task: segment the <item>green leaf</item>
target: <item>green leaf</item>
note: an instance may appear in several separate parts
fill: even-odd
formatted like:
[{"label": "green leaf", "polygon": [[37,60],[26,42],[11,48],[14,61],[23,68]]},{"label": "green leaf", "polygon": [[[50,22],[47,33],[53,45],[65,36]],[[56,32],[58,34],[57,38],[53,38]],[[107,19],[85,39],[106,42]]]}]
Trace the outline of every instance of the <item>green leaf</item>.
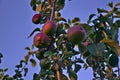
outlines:
[{"label": "green leaf", "polygon": [[64,8],[65,4],[65,0],[58,0],[57,3],[56,11],[57,10],[58,11]]},{"label": "green leaf", "polygon": [[97,47],[99,50],[100,51],[104,51],[106,47],[104,43],[99,43],[98,42]]},{"label": "green leaf", "polygon": [[105,39],[100,41],[103,43],[105,43],[110,46],[115,48],[117,52],[118,55],[120,55],[120,47],[118,43],[113,40],[109,39]]},{"label": "green leaf", "polygon": [[57,18],[59,19],[57,20],[62,21],[66,22],[66,19],[62,17]]},{"label": "green leaf", "polygon": [[61,13],[60,12],[56,12],[55,15],[56,18],[61,17]]},{"label": "green leaf", "polygon": [[36,73],[34,73],[33,76],[33,80],[40,80],[40,76]]},{"label": "green leaf", "polygon": [[76,73],[81,69],[81,65],[77,64],[75,64],[75,66],[74,70]]},{"label": "green leaf", "polygon": [[80,18],[78,17],[74,17],[76,18],[72,19],[72,23],[75,25],[80,24]]},{"label": "green leaf", "polygon": [[24,49],[29,51],[30,49],[30,47],[24,47],[26,48]]},{"label": "green leaf", "polygon": [[76,59],[76,62],[80,63],[84,63],[84,62],[81,58],[77,58],[79,59]]},{"label": "green leaf", "polygon": [[31,0],[30,5],[31,7],[35,5],[36,5],[36,0]]},{"label": "green leaf", "polygon": [[80,18],[79,17],[75,17],[72,21],[73,22],[71,23],[80,22]]},{"label": "green leaf", "polygon": [[96,46],[93,44],[91,44],[87,46],[87,50],[93,55],[96,56]]},{"label": "green leaf", "polygon": [[71,25],[72,22],[69,18],[68,20],[68,24]]},{"label": "green leaf", "polygon": [[108,5],[110,8],[113,8],[113,2],[109,2]]},{"label": "green leaf", "polygon": [[50,57],[54,54],[50,51],[48,51],[44,53],[44,57]]},{"label": "green leaf", "polygon": [[90,23],[92,18],[97,15],[95,14],[90,14],[90,15],[88,19],[87,23]]},{"label": "green leaf", "polygon": [[5,67],[4,72],[7,72],[8,70],[8,68],[6,68]]},{"label": "green leaf", "polygon": [[18,68],[21,68],[22,66],[22,64],[19,64],[14,67]]},{"label": "green leaf", "polygon": [[36,31],[40,31],[40,28],[35,28],[32,32],[28,37],[28,38],[32,36]]},{"label": "green leaf", "polygon": [[65,23],[63,25],[64,29],[67,29],[71,26],[69,24]]},{"label": "green leaf", "polygon": [[3,56],[1,52],[0,54],[0,58],[3,58]]},{"label": "green leaf", "polygon": [[71,51],[64,53],[63,60],[73,56],[75,54]]},{"label": "green leaf", "polygon": [[85,23],[81,23],[80,25],[84,28],[87,34],[91,34],[91,32],[93,32],[92,28],[90,27],[91,26]]},{"label": "green leaf", "polygon": [[24,75],[25,77],[28,72],[28,68],[24,68]]},{"label": "green leaf", "polygon": [[107,10],[98,8],[98,10],[97,8],[98,13],[108,13],[108,11]]},{"label": "green leaf", "polygon": [[71,70],[70,69],[69,74],[70,80],[79,80],[77,79],[78,77],[75,71]]},{"label": "green leaf", "polygon": [[30,61],[33,67],[37,66],[36,65],[36,61],[35,60],[31,58]]}]

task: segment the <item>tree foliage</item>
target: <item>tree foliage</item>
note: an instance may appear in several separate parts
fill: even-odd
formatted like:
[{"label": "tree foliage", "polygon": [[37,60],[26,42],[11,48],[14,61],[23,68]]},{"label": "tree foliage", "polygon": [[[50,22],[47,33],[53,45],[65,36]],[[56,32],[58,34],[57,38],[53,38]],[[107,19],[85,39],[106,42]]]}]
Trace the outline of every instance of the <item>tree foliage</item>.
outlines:
[{"label": "tree foliage", "polygon": [[[43,47],[35,47],[34,43],[33,42],[31,47],[27,47],[25,48],[28,52],[20,62],[19,64],[15,66],[15,73],[13,76],[9,76],[9,74],[5,74],[6,70],[7,72],[7,68],[5,69],[0,69],[0,79],[7,80],[23,80],[26,75],[27,77],[27,73],[29,69],[25,66],[27,65],[29,61],[34,68],[37,64],[36,60],[37,58],[39,60],[40,68],[39,74],[35,73],[34,72],[33,79],[34,80],[78,80],[78,78],[77,71],[78,73],[82,67],[86,70],[90,67],[93,71],[93,80],[102,80],[106,79],[111,80],[118,80],[120,79],[120,75],[119,64],[118,65],[120,52],[120,47],[118,44],[118,31],[120,24],[120,19],[119,21],[120,15],[120,3],[113,4],[112,2],[108,3],[108,7],[110,7],[110,10],[103,9],[99,8],[97,10],[98,14],[90,14],[86,23],[81,23],[79,17],[76,17],[72,19],[65,19],[62,15],[60,11],[64,8],[65,4],[65,0],[31,0],[30,4],[33,11],[34,11],[40,14],[41,16],[39,19],[39,24],[34,24],[39,26],[44,25],[47,21],[51,21],[55,23],[57,27],[53,34],[48,36],[50,40],[50,42],[48,46],[41,48]],[[76,26],[77,25],[82,26],[82,27],[85,31],[85,38],[81,41],[76,44],[75,44],[70,41],[69,40],[67,36],[67,32],[72,26]],[[38,33],[42,32],[42,29],[43,28],[39,27],[34,29],[28,37],[29,38],[35,34],[37,31]],[[2,54],[0,54],[0,62],[1,64]],[[67,74],[64,74],[63,70],[67,72]],[[36,56],[36,59],[34,59],[33,56]]]}]

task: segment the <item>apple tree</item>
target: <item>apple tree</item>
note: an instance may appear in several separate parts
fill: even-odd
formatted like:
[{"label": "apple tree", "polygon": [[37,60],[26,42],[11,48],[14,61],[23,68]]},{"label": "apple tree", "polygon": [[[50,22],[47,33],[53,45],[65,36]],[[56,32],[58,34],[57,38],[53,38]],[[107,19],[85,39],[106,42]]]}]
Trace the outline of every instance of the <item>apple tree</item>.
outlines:
[{"label": "apple tree", "polygon": [[[110,7],[110,10],[103,9],[99,8],[97,8],[97,14],[90,14],[86,23],[81,23],[79,17],[75,17],[72,19],[65,19],[62,15],[61,10],[64,9],[65,4],[65,0],[32,0],[30,1],[31,9],[36,12],[33,16],[32,18],[32,22],[36,25],[38,25],[38,27],[34,29],[28,37],[29,38],[31,38],[31,36],[34,36],[32,45],[33,46],[24,48],[29,52],[25,55],[23,60],[22,61],[21,59],[19,64],[15,66],[15,74],[11,77],[7,74],[8,75],[3,74],[8,70],[6,69],[1,69],[0,72],[0,78],[14,80],[14,79],[18,80],[22,80],[26,76],[29,69],[29,68],[25,66],[29,63],[30,61],[33,67],[38,63],[39,65],[40,69],[39,74],[35,73],[34,72],[33,79],[34,80],[78,80],[78,78],[77,71],[78,73],[82,67],[86,70],[90,67],[92,69],[93,73],[93,80],[102,80],[106,79],[111,80],[119,80],[120,78],[119,62],[120,48],[118,40],[118,34],[120,23],[120,3],[113,4],[112,2],[108,3],[108,7]],[[0,61],[1,61],[2,55],[1,53],[0,57]],[[33,57],[34,55],[36,58],[35,60]],[[64,72],[65,70],[67,73],[66,75]],[[36,60],[36,59],[40,61],[38,62]]]}]

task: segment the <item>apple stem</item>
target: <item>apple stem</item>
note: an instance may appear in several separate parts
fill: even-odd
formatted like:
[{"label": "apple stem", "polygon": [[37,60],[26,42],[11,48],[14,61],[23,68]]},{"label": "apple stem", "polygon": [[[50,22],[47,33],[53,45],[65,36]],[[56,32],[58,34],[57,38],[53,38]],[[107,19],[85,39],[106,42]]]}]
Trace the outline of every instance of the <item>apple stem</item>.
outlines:
[{"label": "apple stem", "polygon": [[50,21],[54,21],[53,20],[55,13],[55,5],[57,1],[58,0],[54,0],[53,5],[51,11]]}]

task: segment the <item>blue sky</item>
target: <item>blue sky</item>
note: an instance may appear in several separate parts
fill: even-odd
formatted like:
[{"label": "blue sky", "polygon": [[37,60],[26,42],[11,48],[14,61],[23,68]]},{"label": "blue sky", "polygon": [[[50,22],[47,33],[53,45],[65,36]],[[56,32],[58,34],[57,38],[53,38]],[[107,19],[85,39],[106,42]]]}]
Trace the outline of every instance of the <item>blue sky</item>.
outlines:
[{"label": "blue sky", "polygon": [[[18,64],[21,59],[23,59],[24,55],[28,54],[27,53],[27,51],[23,49],[27,46],[31,46],[33,41],[32,37],[28,39],[27,40],[27,36],[31,33],[34,28],[39,27],[41,26],[39,25],[34,25],[32,22],[32,16],[37,12],[32,11],[32,10],[30,6],[30,0],[0,0],[0,51],[4,56],[2,60],[2,65],[1,63],[0,68],[9,68],[8,72],[7,73],[11,75],[15,74],[14,73],[15,65]],[[120,1],[118,0],[73,0],[70,2],[67,1],[65,7],[61,12],[62,16],[66,18],[67,19],[71,19],[74,17],[80,17],[81,21],[82,22],[86,22],[88,18],[88,16],[92,13],[97,13],[97,8],[102,8],[109,9],[107,5],[107,3],[111,1],[116,2]],[[81,70],[80,71],[78,74],[79,76],[79,80],[91,80],[92,74],[91,70],[89,68],[87,71]],[[25,80],[29,80],[32,79],[33,72],[39,72],[39,67],[37,66],[34,68],[32,68],[30,64],[28,66],[30,70],[29,69],[28,75],[25,79]]]}]

